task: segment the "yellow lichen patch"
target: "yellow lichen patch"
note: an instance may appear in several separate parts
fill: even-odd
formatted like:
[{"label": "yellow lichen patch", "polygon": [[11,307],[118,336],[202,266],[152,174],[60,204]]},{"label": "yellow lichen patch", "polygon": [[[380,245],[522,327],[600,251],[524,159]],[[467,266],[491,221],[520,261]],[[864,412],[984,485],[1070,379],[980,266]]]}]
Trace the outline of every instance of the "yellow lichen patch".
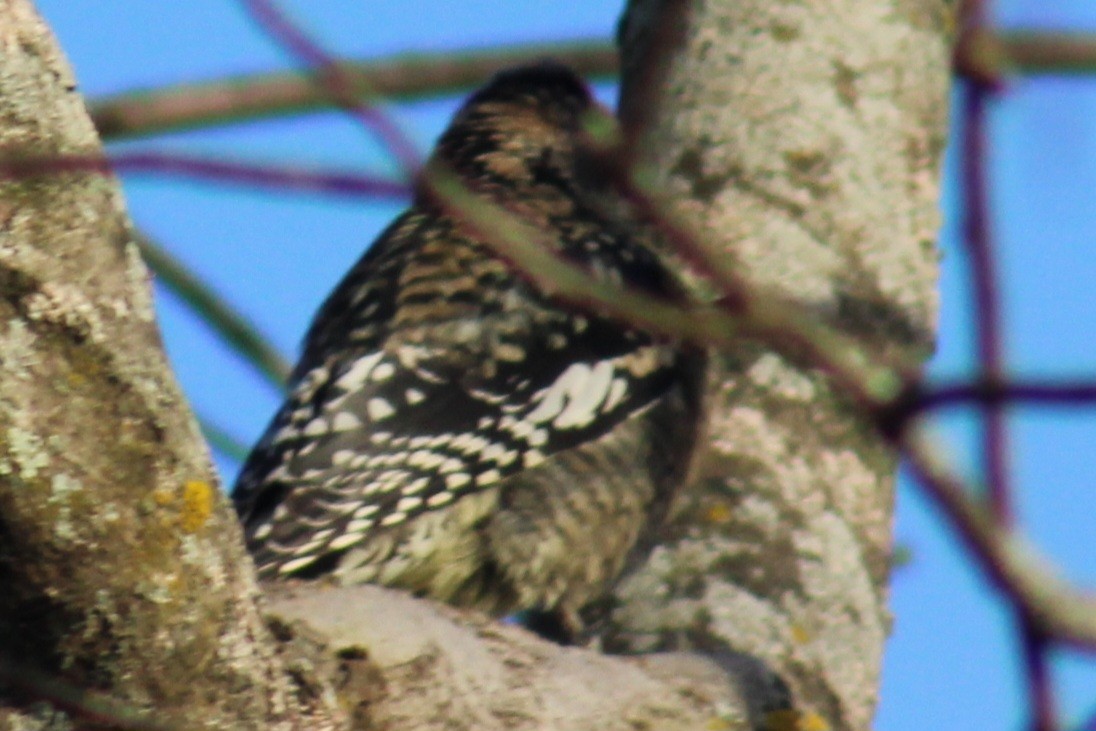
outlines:
[{"label": "yellow lichen patch", "polygon": [[799,644],[805,644],[811,641],[812,637],[810,632],[800,624],[793,624],[790,629],[793,641]]},{"label": "yellow lichen patch", "polygon": [[161,507],[165,507],[168,506],[174,502],[175,498],[174,494],[168,490],[158,489],[153,492],[153,499],[156,504]]},{"label": "yellow lichen patch", "polygon": [[801,715],[797,711],[790,709],[767,712],[764,718],[764,727],[765,731],[803,731],[800,725]]},{"label": "yellow lichen patch", "polygon": [[215,498],[213,488],[209,483],[201,480],[191,480],[184,483],[181,523],[183,530],[189,533],[193,533],[203,526],[212,513]]},{"label": "yellow lichen patch", "polygon": [[722,503],[717,503],[707,507],[705,514],[705,518],[709,523],[718,524],[726,523],[732,518],[732,512],[730,507]]},{"label": "yellow lichen patch", "polygon": [[764,722],[765,731],[830,731],[831,727],[825,719],[813,712],[801,713],[793,709],[786,709],[767,713]]},{"label": "yellow lichen patch", "polygon": [[809,712],[800,716],[798,727],[798,731],[830,731],[831,727],[826,720],[816,713]]}]

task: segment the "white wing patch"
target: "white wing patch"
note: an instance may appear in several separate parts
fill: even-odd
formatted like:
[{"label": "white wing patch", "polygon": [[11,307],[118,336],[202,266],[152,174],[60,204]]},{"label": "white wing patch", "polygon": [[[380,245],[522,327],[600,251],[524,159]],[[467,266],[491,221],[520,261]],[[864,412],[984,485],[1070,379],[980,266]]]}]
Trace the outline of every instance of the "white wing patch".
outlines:
[{"label": "white wing patch", "polygon": [[567,405],[552,423],[555,428],[584,427],[596,419],[598,408],[606,398],[613,375],[614,364],[610,361],[600,361],[592,368],[588,368],[581,379],[576,378],[569,384]]},{"label": "white wing patch", "polygon": [[[588,363],[574,363],[569,366],[548,386],[535,393],[532,398],[534,405],[521,419],[506,415],[498,421],[498,427],[529,446],[536,455],[522,458],[527,468],[540,463],[544,457],[537,449],[550,443],[551,430],[581,429],[589,426],[601,415],[611,412],[623,403],[627,397],[630,377],[645,376],[669,362],[655,345],[617,358]],[[489,446],[481,455],[488,460],[494,458],[494,450]]]},{"label": "white wing patch", "polygon": [[[401,417],[420,408],[423,419],[430,417],[432,384],[439,379],[422,361],[431,351],[420,346],[402,346],[390,361],[382,351],[360,357],[332,383],[329,371],[320,367],[306,374],[307,389],[315,393],[328,382],[336,389],[318,414],[306,405],[291,414],[290,422],[274,433],[273,443],[306,436],[315,438],[295,450],[286,452],[281,465],[269,476],[293,470],[289,463],[315,449],[323,436],[360,433],[364,444],[373,449],[336,448],[329,456],[330,464],[344,474],[333,482],[323,483],[323,489],[341,498],[332,504],[315,494],[313,508],[322,508],[323,517],[314,521],[304,514],[293,517],[294,523],[318,529],[303,542],[271,540],[274,525],[289,519],[284,502],[257,528],[252,539],[265,541],[268,549],[282,557],[277,562],[279,573],[290,574],[307,567],[327,551],[340,551],[362,544],[374,530],[403,523],[419,512],[450,505],[467,492],[493,485],[517,470],[535,468],[542,463],[572,438],[565,435],[589,428],[606,415],[614,415],[630,402],[634,385],[668,363],[672,355],[663,347],[651,344],[614,358],[569,364],[550,384],[530,394],[523,381],[517,394],[469,388],[466,393],[494,413],[478,416],[468,430],[414,435],[401,433]],[[346,408],[348,398],[383,383],[392,383],[391,389],[376,390],[353,410]],[[327,468],[314,467],[292,477],[319,486]],[[412,385],[399,378],[399,368],[410,368],[420,383]]]},{"label": "white wing patch", "polygon": [[621,378],[614,377],[610,383],[608,395],[601,407],[602,414],[608,412],[615,408],[623,399],[627,391],[627,381]]},{"label": "white wing patch", "polygon": [[335,381],[335,385],[345,392],[352,393],[360,391],[375,366],[384,358],[384,352],[376,352],[358,359],[348,370]]}]

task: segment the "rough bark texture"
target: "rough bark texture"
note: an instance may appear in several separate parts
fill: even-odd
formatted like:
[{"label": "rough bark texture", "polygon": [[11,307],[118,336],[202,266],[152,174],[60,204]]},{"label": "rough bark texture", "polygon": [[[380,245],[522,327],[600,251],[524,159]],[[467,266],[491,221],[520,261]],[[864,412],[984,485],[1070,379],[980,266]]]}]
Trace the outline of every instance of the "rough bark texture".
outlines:
[{"label": "rough bark texture", "polygon": [[[748,728],[756,724],[749,686],[736,685],[722,669],[680,656],[634,662],[548,644],[517,629],[370,588],[327,594],[317,584],[276,608],[276,642],[256,606],[257,591],[234,517],[216,484],[204,445],[164,360],[154,320],[147,272],[137,253],[117,183],[109,175],[68,173],[0,180],[0,586],[0,729],[55,728],[70,723],[43,699],[71,706],[72,692],[91,694],[77,705],[107,725],[183,728],[323,728],[348,722],[355,728],[632,729]],[[70,72],[47,29],[26,0],[0,0],[0,150],[4,156],[96,155],[101,151]]]},{"label": "rough bark texture", "polygon": [[[322,728],[323,714],[307,715],[279,664],[256,605],[256,591],[249,560],[242,549],[234,514],[224,503],[203,442],[164,359],[154,320],[148,275],[132,239],[117,183],[112,177],[91,173],[41,176],[0,181],[0,587],[0,653],[17,675],[33,669],[87,691],[102,691],[136,712],[154,709],[157,721],[180,727],[267,728],[297,725],[305,718]],[[0,147],[7,156],[95,155],[100,148],[72,75],[43,22],[26,0],[0,0]]]},{"label": "rough bark texture", "polygon": [[[0,181],[0,586],[0,673],[11,663],[110,697],[175,728],[322,728],[344,713],[353,727],[479,729],[786,728],[787,687],[800,707],[837,730],[866,728],[874,705],[885,613],[893,459],[817,373],[800,370],[756,345],[726,357],[714,380],[713,455],[666,543],[624,587],[613,642],[629,651],[702,647],[719,663],[680,656],[617,658],[546,644],[519,630],[373,588],[327,591],[315,586],[277,601],[274,643],[256,608],[251,570],[194,424],[163,361],[147,283],[114,180],[94,173]],[[658,88],[639,68],[653,38],[670,39],[666,94],[642,109],[651,116],[647,142],[667,188],[754,280],[797,298],[837,325],[889,351],[924,353],[934,325],[936,195],[946,79],[943,3],[879,1],[688,3],[641,1],[632,4],[624,27],[625,111]],[[65,62],[27,0],[0,0],[0,146],[7,155],[94,154],[100,150]],[[31,728],[56,721],[0,694],[0,728]],[[683,8],[680,27],[665,24],[667,5]]]},{"label": "rough bark texture", "polygon": [[[633,0],[621,25],[623,122],[642,127],[639,150],[650,150],[659,183],[723,256],[729,257],[752,283],[803,304],[823,319],[880,352],[922,360],[930,351],[937,315],[937,198],[946,121],[949,8],[944,0],[837,0],[827,3],[760,0],[737,2]],[[821,373],[799,367],[758,345],[744,344],[740,352],[723,354],[712,378],[710,451],[665,544],[621,587],[611,645],[623,651],[699,648],[718,656],[732,650],[759,658],[789,686],[798,709],[819,728],[866,729],[876,706],[882,648],[891,621],[886,607],[895,460],[866,422],[834,391]]]},{"label": "rough bark texture", "polygon": [[336,679],[336,689],[345,707],[352,708],[354,725],[388,729],[445,729],[449,731],[634,731],[638,729],[689,731],[708,728],[735,731],[761,727],[762,717],[751,701],[758,693],[747,684],[751,676],[726,670],[697,656],[667,654],[637,658],[620,658],[548,643],[522,629],[470,612],[460,611],[379,587],[332,588],[308,584],[272,596],[271,610],[284,629],[278,635],[302,654],[301,644],[314,647],[315,659],[299,667]]}]

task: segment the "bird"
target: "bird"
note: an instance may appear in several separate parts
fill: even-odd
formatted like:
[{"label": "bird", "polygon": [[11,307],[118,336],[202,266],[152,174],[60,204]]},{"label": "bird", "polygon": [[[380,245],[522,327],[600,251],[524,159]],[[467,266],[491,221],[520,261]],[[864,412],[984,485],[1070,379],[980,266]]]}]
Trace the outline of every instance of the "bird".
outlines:
[{"label": "bird", "polygon": [[[232,495],[260,580],[327,579],[341,585],[380,584],[499,617],[523,611],[545,613],[569,636],[581,631],[583,612],[604,599],[621,573],[649,548],[681,484],[697,423],[700,358],[685,345],[617,318],[555,300],[419,183],[409,208],[385,229],[322,304],[310,325],[283,404],[243,465]],[[641,224],[590,162],[586,120],[598,106],[583,80],[562,63],[544,60],[500,72],[466,101],[441,136],[425,169],[442,164],[476,197],[534,225],[555,257],[593,273],[599,280],[655,298],[680,301],[684,289],[654,246],[655,234]]]}]

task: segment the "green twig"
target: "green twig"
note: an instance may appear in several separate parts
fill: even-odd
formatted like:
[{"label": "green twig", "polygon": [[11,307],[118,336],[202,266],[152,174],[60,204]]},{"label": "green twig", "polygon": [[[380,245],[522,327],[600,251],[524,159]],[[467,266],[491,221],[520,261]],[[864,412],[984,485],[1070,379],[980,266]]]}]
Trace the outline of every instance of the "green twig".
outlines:
[{"label": "green twig", "polygon": [[[88,107],[103,140],[115,140],[328,109],[333,106],[330,96],[311,78],[296,71],[247,75],[165,88],[130,91],[91,101]],[[409,54],[378,61],[345,62],[346,76],[361,96],[406,100],[459,92],[479,84],[500,69],[545,56],[555,57],[589,78],[611,78],[618,72],[615,50],[608,41],[592,40],[575,42],[486,49],[462,53]],[[999,72],[1026,74],[1096,73],[1096,34],[1015,30],[986,35],[979,43],[981,62],[957,62],[961,74],[990,62]]]},{"label": "green twig", "polygon": [[238,463],[242,463],[248,456],[250,449],[244,441],[200,415],[198,421],[204,436],[211,448]]},{"label": "green twig", "polygon": [[999,32],[999,38],[1005,55],[1016,71],[1028,75],[1054,73],[1096,73],[1096,33],[1074,32],[1043,32],[1021,31]]},{"label": "green twig", "polygon": [[255,368],[278,390],[282,389],[290,371],[290,365],[248,319],[237,311],[181,262],[147,237],[139,234],[137,240],[143,258],[162,283],[177,295],[198,314],[201,319],[209,325],[220,338]]},{"label": "green twig", "polygon": [[[101,692],[69,683],[57,675],[39,670],[26,663],[7,657],[4,648],[0,648],[0,681],[8,688],[18,690],[20,694],[35,700],[44,700],[54,707],[65,711],[71,718],[57,725],[73,728],[91,728],[114,729],[125,731],[173,731],[176,727],[154,718],[132,705]],[[11,719],[18,718],[12,714]]]},{"label": "green twig", "polygon": [[1025,31],[998,31],[976,29],[962,37],[956,51],[954,65],[956,73],[967,78],[995,84],[1011,75],[1084,74],[1096,73],[1096,33]]},{"label": "green twig", "polygon": [[[296,71],[249,75],[166,88],[131,91],[88,102],[93,120],[103,140],[117,140],[180,130],[329,109],[335,106],[330,94],[310,76]],[[474,87],[501,69],[534,59],[550,56],[568,64],[587,77],[604,78],[613,76],[617,69],[616,51],[610,43],[598,40],[487,49],[472,52],[404,55],[381,61],[347,62],[340,67],[350,91],[364,98],[379,97],[404,100],[455,93]]]}]

